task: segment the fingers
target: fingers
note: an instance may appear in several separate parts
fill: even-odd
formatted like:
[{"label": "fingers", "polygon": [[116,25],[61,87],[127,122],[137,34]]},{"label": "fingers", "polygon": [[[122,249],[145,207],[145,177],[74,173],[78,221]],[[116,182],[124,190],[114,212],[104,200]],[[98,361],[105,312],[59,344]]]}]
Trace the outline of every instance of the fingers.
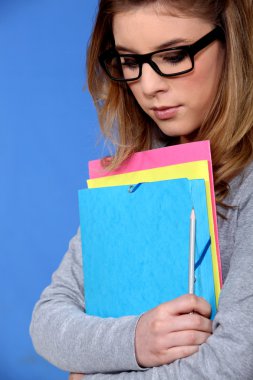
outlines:
[{"label": "fingers", "polygon": [[165,349],[170,349],[174,347],[195,346],[197,346],[203,344],[208,339],[211,334],[206,332],[191,330],[187,330],[185,331],[175,332],[168,334],[165,338],[164,336],[164,341],[163,346],[167,348]]},{"label": "fingers", "polygon": [[212,321],[209,319],[202,316],[198,314],[194,313],[195,314],[187,314],[178,316],[175,320],[174,323],[166,328],[171,332],[173,332],[187,330],[191,330],[200,331],[211,334],[212,332]]},{"label": "fingers", "polygon": [[206,301],[202,298],[195,295],[186,294],[171,301],[163,304],[158,307],[164,306],[167,310],[168,314],[172,315],[176,315],[185,314],[193,312],[197,313],[207,318],[209,318],[211,314],[211,307],[207,301]]},{"label": "fingers", "polygon": [[162,319],[157,319],[153,320],[150,324],[150,328],[153,334],[158,336],[163,334],[164,335],[168,334],[168,333],[187,330],[187,331],[192,330],[200,331],[211,334],[212,332],[212,322],[211,320],[200,315],[195,313],[191,314],[188,314],[170,317]]},{"label": "fingers", "polygon": [[156,365],[158,366],[166,364],[169,364],[178,359],[184,358],[190,356],[195,353],[199,351],[199,346],[197,345],[195,346],[188,346],[174,347],[167,350],[162,353],[159,358]]},{"label": "fingers", "polygon": [[143,314],[140,318],[136,327],[135,344],[137,362],[144,367],[150,367],[169,363],[180,358],[188,356],[198,351],[198,347],[208,339],[212,332],[212,322],[208,318],[211,311],[210,305],[203,299],[194,295],[184,295],[174,300],[167,302],[156,307]]},{"label": "fingers", "polygon": [[70,373],[68,380],[81,380],[85,379],[85,375],[83,374],[74,373]]},{"label": "fingers", "polygon": [[168,334],[165,341],[163,343],[161,342],[162,346],[166,348],[162,350],[157,356],[157,360],[156,365],[169,364],[178,359],[184,358],[189,356],[197,352],[198,352],[200,345],[204,343],[208,339],[211,334],[197,331],[182,331]]}]

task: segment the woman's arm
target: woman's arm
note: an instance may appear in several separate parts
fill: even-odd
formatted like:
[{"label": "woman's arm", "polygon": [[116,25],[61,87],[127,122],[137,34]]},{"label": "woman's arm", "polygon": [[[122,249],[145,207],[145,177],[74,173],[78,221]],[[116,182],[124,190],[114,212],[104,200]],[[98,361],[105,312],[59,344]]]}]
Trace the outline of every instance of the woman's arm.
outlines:
[{"label": "woman's arm", "polygon": [[109,372],[129,370],[141,370],[135,359],[134,350],[134,342],[135,330],[138,319],[136,316],[124,317],[116,319],[112,318],[103,319],[89,316],[84,313],[84,299],[83,276],[80,230],[77,235],[71,240],[68,251],[64,257],[62,263],[54,274],[50,286],[45,289],[34,309],[30,328],[30,332],[36,351],[42,356],[56,366],[66,371],[80,373]]}]

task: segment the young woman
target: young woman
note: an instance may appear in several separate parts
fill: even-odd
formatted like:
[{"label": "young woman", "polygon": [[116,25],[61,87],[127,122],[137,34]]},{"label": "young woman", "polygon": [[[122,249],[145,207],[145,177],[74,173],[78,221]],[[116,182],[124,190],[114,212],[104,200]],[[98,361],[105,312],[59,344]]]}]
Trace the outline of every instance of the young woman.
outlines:
[{"label": "young woman", "polygon": [[139,316],[104,319],[85,315],[83,279],[80,232],[74,237],[60,266],[53,276],[52,283],[43,293],[35,308],[31,326],[31,333],[36,350],[49,361],[63,369],[74,373],[70,379],[197,379],[253,379],[253,371],[253,141],[253,6],[251,0],[159,0],[101,0],[88,54],[88,71],[89,87],[98,109],[102,131],[117,144],[116,155],[106,163],[109,169],[117,167],[134,152],[149,149],[153,147],[209,139],[211,143],[218,215],[219,236],[224,285],[220,296],[218,312],[213,322],[209,321],[210,307],[205,300],[194,296],[186,295],[161,305]]}]

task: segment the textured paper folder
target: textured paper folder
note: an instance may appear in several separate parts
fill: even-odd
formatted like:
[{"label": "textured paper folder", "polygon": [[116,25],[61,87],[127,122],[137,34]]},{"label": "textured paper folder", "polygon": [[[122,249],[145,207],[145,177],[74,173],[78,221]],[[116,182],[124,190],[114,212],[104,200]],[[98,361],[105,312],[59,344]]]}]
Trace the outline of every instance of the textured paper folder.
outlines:
[{"label": "textured paper folder", "polygon": [[210,244],[210,238],[207,213],[205,186],[204,180],[197,180],[180,179],[139,184],[129,193],[129,186],[120,186],[80,190],[79,198],[84,274],[86,312],[91,315],[96,315],[102,317],[117,317],[127,315],[137,315],[164,302],[168,301],[188,292],[189,227],[191,210],[194,205],[196,216],[196,277],[195,290],[197,295],[202,296],[212,305],[212,316],[216,315],[216,307]]},{"label": "textured paper folder", "polygon": [[102,168],[100,160],[94,160],[89,162],[89,175],[90,179],[93,179],[101,177],[118,175],[136,171],[141,171],[165,166],[182,164],[190,162],[205,160],[208,162],[209,181],[211,201],[211,208],[213,221],[210,227],[213,231],[212,241],[214,241],[216,246],[215,251],[217,257],[216,261],[218,268],[215,277],[219,278],[219,290],[222,285],[222,275],[218,237],[218,231],[216,213],[216,207],[213,181],[212,164],[210,145],[210,141],[199,141],[190,143],[176,145],[135,153],[127,160],[115,171],[109,172]]},{"label": "textured paper folder", "polygon": [[219,260],[219,256],[216,250],[214,226],[211,197],[211,189],[209,181],[209,176],[208,161],[197,161],[195,162],[188,162],[180,164],[160,167],[147,170],[143,170],[127,173],[87,180],[88,188],[100,187],[124,185],[135,184],[141,182],[148,182],[179,178],[198,179],[205,179],[207,203],[209,226],[212,245],[211,246],[212,258],[214,278],[216,298],[216,304],[218,304],[221,286],[220,283]]},{"label": "textured paper folder", "polygon": [[[222,285],[222,274],[219,247],[215,197],[213,181],[212,165],[210,141],[199,141],[190,143],[182,144],[144,151],[135,153],[128,159],[115,171],[109,172],[102,168],[100,160],[94,160],[89,162],[89,175],[90,179],[93,179],[106,176],[112,176],[131,172],[147,170],[165,166],[182,164],[190,162],[201,161],[206,160],[208,163],[208,180],[210,188],[210,194],[211,198],[210,203],[212,218],[212,222],[210,224],[213,246],[215,243],[215,250],[212,248],[213,255],[217,255],[213,262],[216,262],[217,268],[216,275],[215,273],[216,283],[219,279],[219,286],[216,287],[220,289]],[[216,293],[218,298],[219,291],[217,289]]]}]

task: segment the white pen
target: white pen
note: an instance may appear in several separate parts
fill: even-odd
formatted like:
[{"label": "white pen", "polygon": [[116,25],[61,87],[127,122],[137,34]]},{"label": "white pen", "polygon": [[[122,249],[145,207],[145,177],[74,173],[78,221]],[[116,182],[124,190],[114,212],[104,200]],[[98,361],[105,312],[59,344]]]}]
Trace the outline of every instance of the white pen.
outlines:
[{"label": "white pen", "polygon": [[196,218],[194,209],[193,207],[191,212],[190,219],[190,235],[189,254],[189,269],[188,282],[189,294],[194,294],[195,271],[195,236]]}]

